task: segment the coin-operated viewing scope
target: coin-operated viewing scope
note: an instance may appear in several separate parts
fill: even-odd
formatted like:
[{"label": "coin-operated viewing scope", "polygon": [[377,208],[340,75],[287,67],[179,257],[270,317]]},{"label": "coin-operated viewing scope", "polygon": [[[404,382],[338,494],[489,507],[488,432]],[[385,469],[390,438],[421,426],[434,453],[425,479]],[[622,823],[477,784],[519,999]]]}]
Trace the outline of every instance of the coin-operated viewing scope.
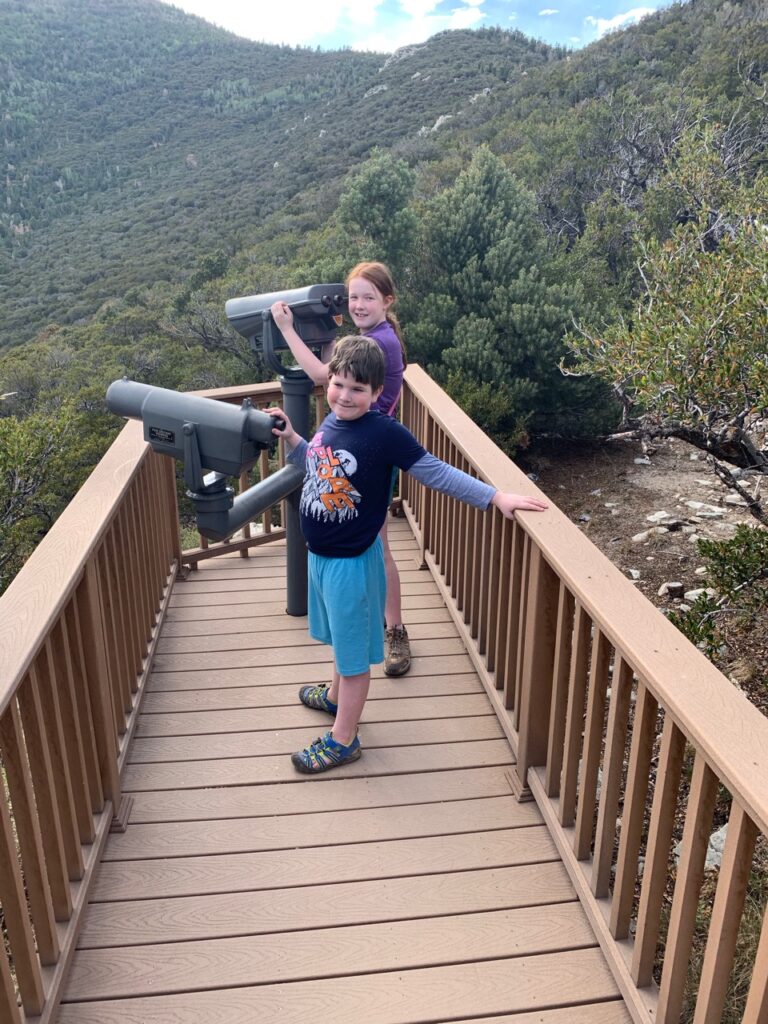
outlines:
[{"label": "coin-operated viewing scope", "polygon": [[271,316],[271,306],[278,301],[284,302],[292,309],[294,327],[300,338],[316,353],[325,345],[335,340],[337,330],[348,307],[347,293],[344,285],[340,283],[311,285],[307,287],[230,299],[226,302],[225,311],[230,324],[244,337],[248,339],[253,350],[262,354],[268,366],[280,376],[289,378],[305,374],[299,367],[285,367],[276,352],[289,348]]},{"label": "coin-operated viewing scope", "polygon": [[302,484],[303,470],[290,464],[235,498],[235,490],[224,481],[227,475],[237,476],[252,466],[261,451],[269,447],[276,439],[272,432],[279,419],[254,408],[247,398],[240,407],[211,399],[147,385],[124,378],[112,383],[107,392],[107,407],[114,413],[143,421],[145,439],[156,452],[182,460],[187,491],[195,506],[199,532],[211,540],[224,540],[247,522],[284,498]]}]

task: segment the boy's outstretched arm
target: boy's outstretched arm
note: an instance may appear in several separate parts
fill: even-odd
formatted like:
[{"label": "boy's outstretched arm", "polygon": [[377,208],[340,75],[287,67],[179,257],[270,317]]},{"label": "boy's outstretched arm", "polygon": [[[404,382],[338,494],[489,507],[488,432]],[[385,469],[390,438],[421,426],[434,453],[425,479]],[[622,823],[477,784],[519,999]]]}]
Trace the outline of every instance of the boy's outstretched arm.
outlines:
[{"label": "boy's outstretched arm", "polygon": [[491,499],[491,504],[500,510],[505,517],[509,518],[513,518],[515,510],[521,510],[542,511],[548,508],[547,503],[535,497],[503,492],[497,490]]},{"label": "boy's outstretched arm", "polygon": [[493,505],[499,509],[505,517],[512,518],[516,510],[544,511],[548,507],[547,503],[537,498],[496,490],[493,486],[467,474],[427,452],[406,471],[422,484],[479,508],[486,509]]},{"label": "boy's outstretched arm", "polygon": [[294,357],[299,365],[315,384],[328,384],[328,366],[311,351],[297,333],[293,325],[293,313],[289,306],[281,301],[276,301],[271,308],[271,313],[275,323],[280,330]]}]

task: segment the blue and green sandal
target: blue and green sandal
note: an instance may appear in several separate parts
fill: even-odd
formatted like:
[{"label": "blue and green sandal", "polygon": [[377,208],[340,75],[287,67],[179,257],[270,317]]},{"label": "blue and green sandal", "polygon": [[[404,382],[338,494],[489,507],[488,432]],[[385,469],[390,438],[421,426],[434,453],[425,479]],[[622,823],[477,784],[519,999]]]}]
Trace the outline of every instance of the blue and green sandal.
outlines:
[{"label": "blue and green sandal", "polygon": [[313,709],[323,711],[335,717],[337,713],[337,704],[333,703],[328,697],[329,687],[326,685],[316,685],[314,686],[305,686],[300,689],[299,694],[300,701],[307,706]]},{"label": "blue and green sandal", "polygon": [[290,756],[294,766],[299,772],[311,774],[322,772],[357,760],[363,754],[358,736],[347,747],[334,740],[330,732],[317,739],[307,748]]}]

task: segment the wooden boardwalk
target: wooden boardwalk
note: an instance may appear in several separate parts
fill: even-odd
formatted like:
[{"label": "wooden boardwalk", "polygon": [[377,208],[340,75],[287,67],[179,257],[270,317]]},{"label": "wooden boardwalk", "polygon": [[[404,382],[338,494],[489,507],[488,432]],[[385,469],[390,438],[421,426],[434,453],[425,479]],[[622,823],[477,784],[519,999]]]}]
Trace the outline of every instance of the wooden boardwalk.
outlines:
[{"label": "wooden boardwalk", "polygon": [[511,751],[433,579],[415,566],[416,546],[405,520],[392,521],[392,538],[403,581],[405,615],[415,656],[411,672],[401,680],[389,680],[377,669],[360,731],[365,755],[353,765],[317,779],[296,774],[287,756],[326,730],[329,719],[297,702],[297,685],[329,679],[330,652],[307,637],[306,620],[285,616],[284,548],[278,544],[258,548],[247,561],[236,556],[209,561],[174,589],[124,777],[124,791],[134,798],[128,829],[107,841],[57,1018],[60,1024],[289,1024],[327,1015],[369,1024],[464,1021],[509,1024],[629,1024],[630,1018],[537,807],[514,800],[509,783]]}]

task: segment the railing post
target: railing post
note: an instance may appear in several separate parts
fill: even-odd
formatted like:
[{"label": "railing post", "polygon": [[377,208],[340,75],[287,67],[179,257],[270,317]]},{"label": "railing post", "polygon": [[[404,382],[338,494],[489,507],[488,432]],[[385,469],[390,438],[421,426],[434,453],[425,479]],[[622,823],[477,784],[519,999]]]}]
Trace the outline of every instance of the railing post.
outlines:
[{"label": "railing post", "polygon": [[559,588],[557,578],[542,556],[538,547],[531,542],[523,633],[520,640],[523,645],[520,690],[517,762],[512,778],[515,792],[519,800],[531,799],[531,793],[526,781],[529,767],[546,765],[553,672]]}]

